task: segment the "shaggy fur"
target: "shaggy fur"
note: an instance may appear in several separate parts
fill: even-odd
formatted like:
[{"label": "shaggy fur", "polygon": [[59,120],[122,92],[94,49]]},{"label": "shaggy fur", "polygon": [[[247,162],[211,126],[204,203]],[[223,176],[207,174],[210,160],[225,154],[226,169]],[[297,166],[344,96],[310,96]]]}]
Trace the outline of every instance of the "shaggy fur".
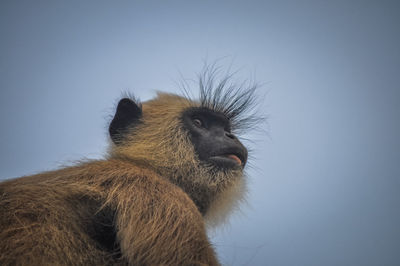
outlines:
[{"label": "shaggy fur", "polygon": [[111,145],[108,157],[104,160],[85,162],[73,167],[7,181],[0,184],[0,265],[219,265],[206,234],[203,216],[214,220],[220,209],[230,210],[234,206],[232,197],[239,199],[245,183],[241,170],[218,171],[199,161],[187,133],[183,128],[181,118],[183,111],[190,107],[201,106],[236,117],[251,103],[252,92],[239,94],[240,98],[233,98],[233,92],[222,97],[222,91],[210,91],[203,86],[199,102],[175,95],[159,93],[156,98],[142,104],[142,116],[139,123],[128,130],[127,136],[119,143]]}]

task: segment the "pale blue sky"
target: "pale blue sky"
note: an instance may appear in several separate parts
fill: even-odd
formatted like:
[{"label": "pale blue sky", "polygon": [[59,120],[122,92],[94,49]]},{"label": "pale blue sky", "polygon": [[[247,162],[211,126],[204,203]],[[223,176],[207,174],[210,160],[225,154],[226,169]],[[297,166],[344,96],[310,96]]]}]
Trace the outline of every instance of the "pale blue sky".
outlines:
[{"label": "pale blue sky", "polygon": [[242,214],[234,215],[229,226],[210,234],[224,265],[316,266],[357,265],[400,265],[400,61],[400,6],[397,1],[108,1],[16,1],[2,0],[0,6],[0,179],[15,177],[52,169],[83,158],[101,158],[107,149],[107,124],[121,92],[130,91],[142,100],[150,99],[156,90],[179,92],[176,82],[181,76],[192,78],[199,72],[205,59],[213,60],[227,56],[226,64],[241,69],[237,78],[253,78],[264,84],[260,91],[267,94],[261,111],[268,116],[268,136],[259,133],[254,149],[252,167],[249,171],[249,189],[248,206],[242,207]]}]

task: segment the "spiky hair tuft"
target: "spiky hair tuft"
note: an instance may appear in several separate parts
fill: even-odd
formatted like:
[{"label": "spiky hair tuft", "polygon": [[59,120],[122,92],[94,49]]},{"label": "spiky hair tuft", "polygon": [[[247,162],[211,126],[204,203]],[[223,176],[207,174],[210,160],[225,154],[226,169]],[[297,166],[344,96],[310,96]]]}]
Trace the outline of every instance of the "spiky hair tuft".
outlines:
[{"label": "spiky hair tuft", "polygon": [[[232,130],[240,132],[256,128],[259,123],[264,121],[266,119],[258,114],[259,101],[256,94],[259,84],[246,80],[240,83],[235,82],[234,77],[235,73],[231,73],[229,70],[224,73],[221,67],[217,66],[215,63],[210,65],[206,64],[201,72],[198,76],[199,96],[197,100],[200,104],[201,107],[207,108],[219,113],[223,113],[231,122]],[[185,96],[192,100],[194,100],[188,88],[188,83],[184,80],[181,84]]]}]

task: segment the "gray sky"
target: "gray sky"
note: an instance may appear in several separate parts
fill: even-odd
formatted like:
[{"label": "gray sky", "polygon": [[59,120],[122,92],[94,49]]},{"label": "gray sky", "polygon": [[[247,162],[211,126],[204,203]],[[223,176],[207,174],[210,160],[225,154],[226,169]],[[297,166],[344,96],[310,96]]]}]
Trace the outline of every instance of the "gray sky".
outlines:
[{"label": "gray sky", "polygon": [[252,167],[249,171],[249,189],[248,206],[242,207],[242,213],[233,216],[229,225],[210,234],[222,262],[227,265],[269,265],[273,266],[300,265],[400,265],[400,104],[400,4],[396,1],[81,1],[4,1],[0,1],[0,179],[15,177],[52,169],[83,158],[102,158],[107,148],[107,123],[122,92],[130,91],[144,101],[153,97],[156,90],[179,92],[176,83],[182,75],[191,79],[199,72],[205,59],[213,60],[227,56],[226,64],[241,69],[237,78],[253,78],[262,83],[261,94],[267,94],[261,111],[269,116],[268,125],[263,125],[270,135],[258,134],[253,149]]}]

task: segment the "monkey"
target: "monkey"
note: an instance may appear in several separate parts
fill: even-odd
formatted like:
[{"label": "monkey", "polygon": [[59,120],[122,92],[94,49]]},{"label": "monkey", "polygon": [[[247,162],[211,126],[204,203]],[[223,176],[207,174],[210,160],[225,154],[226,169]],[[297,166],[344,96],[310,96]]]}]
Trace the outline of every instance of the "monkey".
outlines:
[{"label": "monkey", "polygon": [[245,168],[248,158],[248,150],[234,133],[247,128],[255,121],[253,110],[256,85],[245,88],[228,85],[230,76],[215,83],[213,71],[200,76],[199,85],[200,96],[195,99],[184,90],[182,95],[160,92],[151,100],[141,102],[132,96],[121,98],[109,126],[110,147],[104,159],[82,161],[75,165],[55,170],[0,182],[0,265],[220,265],[215,252],[206,234],[207,222],[227,216],[243,198],[246,190]]}]

